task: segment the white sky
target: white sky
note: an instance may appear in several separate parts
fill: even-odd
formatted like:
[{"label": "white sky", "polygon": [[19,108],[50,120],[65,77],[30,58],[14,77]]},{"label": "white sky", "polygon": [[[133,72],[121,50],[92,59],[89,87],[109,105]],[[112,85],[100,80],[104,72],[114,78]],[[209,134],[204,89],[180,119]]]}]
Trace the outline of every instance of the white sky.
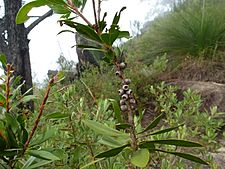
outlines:
[{"label": "white sky", "polygon": [[[60,27],[57,21],[60,17],[57,15],[53,15],[43,21],[31,31],[29,35],[30,43],[30,53],[31,61],[33,76],[34,80],[41,82],[47,77],[47,72],[49,69],[54,70],[58,68],[56,62],[62,51],[66,59],[77,61],[76,51],[75,48],[71,48],[75,43],[75,36],[71,33],[64,33],[57,35],[60,30],[67,29],[66,26]],[[147,14],[149,11],[155,4],[157,0],[153,0],[145,2],[141,2],[141,0],[109,0],[103,2],[102,7],[102,12],[108,12],[107,19],[110,23],[115,13],[115,12],[119,11],[124,5],[128,8],[122,13],[120,23],[121,30],[130,30],[130,23],[135,20],[137,20],[144,24]],[[44,7],[45,8],[38,8],[31,11],[30,15],[40,15],[45,13],[49,9]],[[89,0],[86,6],[84,11],[84,15],[88,18],[93,18],[91,9],[89,4],[91,1]],[[0,0],[0,4],[2,4],[3,0]],[[1,14],[1,8],[0,10],[0,16]],[[30,23],[28,22],[26,25]]]}]

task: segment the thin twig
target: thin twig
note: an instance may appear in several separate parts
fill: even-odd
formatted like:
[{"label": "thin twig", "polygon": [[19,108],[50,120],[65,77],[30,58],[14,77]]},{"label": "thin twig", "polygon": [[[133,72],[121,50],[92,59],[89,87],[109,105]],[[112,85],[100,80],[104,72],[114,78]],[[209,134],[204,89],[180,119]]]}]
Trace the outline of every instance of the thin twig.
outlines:
[{"label": "thin twig", "polygon": [[24,147],[23,153],[25,153],[27,149],[34,134],[37,128],[44,110],[47,100],[49,96],[49,94],[51,87],[54,82],[54,78],[53,78],[49,81],[48,85],[45,95],[44,99],[39,110],[39,113],[37,118],[35,122],[31,132],[28,139],[25,144]]},{"label": "thin twig", "polygon": [[89,26],[93,27],[93,26],[89,20],[81,13],[77,7],[73,4],[72,0],[68,0],[67,3],[68,1],[68,7],[71,8],[72,12],[73,12],[82,18]]},{"label": "thin twig", "polygon": [[9,102],[10,89],[10,85],[11,71],[12,65],[8,64],[7,63],[6,70],[7,68],[6,72],[7,70],[6,75],[6,111],[8,114],[10,109]]},{"label": "thin twig", "polygon": [[53,10],[49,10],[48,12],[43,15],[38,17],[38,19],[37,19],[29,25],[26,29],[26,34],[30,34],[28,33],[41,22],[45,19],[52,15],[53,14]]},{"label": "thin twig", "polygon": [[[93,9],[95,22],[96,28],[98,30],[98,25],[97,16],[95,4],[95,0],[92,0]],[[98,32],[99,31],[97,31],[97,32]]]}]

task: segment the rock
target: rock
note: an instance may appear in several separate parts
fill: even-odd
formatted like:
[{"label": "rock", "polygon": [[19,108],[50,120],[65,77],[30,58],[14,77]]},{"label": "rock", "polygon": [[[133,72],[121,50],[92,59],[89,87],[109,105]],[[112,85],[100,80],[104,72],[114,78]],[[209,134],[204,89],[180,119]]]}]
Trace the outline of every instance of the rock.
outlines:
[{"label": "rock", "polygon": [[204,109],[208,110],[213,106],[217,106],[219,112],[225,112],[225,84],[223,84],[212,82],[191,81],[174,81],[172,82],[167,82],[168,85],[176,85],[181,90],[176,94],[181,95],[182,95],[183,91],[187,90],[189,88],[199,93],[203,102],[202,105],[201,109],[204,111]]},{"label": "rock", "polygon": [[[67,70],[63,71],[63,72],[65,75],[65,80],[64,78],[63,83],[71,82],[77,79],[78,79],[78,73],[75,69],[75,71],[65,71]],[[47,74],[49,78],[51,78],[56,75],[57,75],[58,71],[59,70],[48,70],[48,73]]]}]

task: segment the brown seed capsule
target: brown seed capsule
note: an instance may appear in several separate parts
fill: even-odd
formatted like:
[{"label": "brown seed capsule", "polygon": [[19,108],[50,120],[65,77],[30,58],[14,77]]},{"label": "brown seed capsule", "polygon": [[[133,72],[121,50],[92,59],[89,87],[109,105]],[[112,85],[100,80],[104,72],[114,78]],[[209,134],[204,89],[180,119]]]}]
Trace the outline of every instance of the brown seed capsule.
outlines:
[{"label": "brown seed capsule", "polygon": [[125,111],[129,109],[128,108],[127,105],[121,105],[120,107],[121,111]]},{"label": "brown seed capsule", "polygon": [[116,71],[116,76],[121,76],[122,74],[122,72],[120,71]]},{"label": "brown seed capsule", "polygon": [[120,96],[122,96],[124,94],[124,90],[123,89],[119,89],[118,91]]},{"label": "brown seed capsule", "polygon": [[123,94],[122,97],[123,100],[127,100],[128,99],[128,95],[127,94]]},{"label": "brown seed capsule", "polygon": [[126,103],[126,101],[124,100],[120,100],[120,105],[125,105]]},{"label": "brown seed capsule", "polygon": [[119,66],[120,66],[121,69],[125,69],[126,68],[126,64],[123,62],[121,62]]},{"label": "brown seed capsule", "polygon": [[123,85],[122,89],[123,87],[123,90],[127,91],[129,89],[129,85],[125,85],[127,84]]},{"label": "brown seed capsule", "polygon": [[128,101],[132,104],[136,104],[136,100],[135,99],[131,99]]},{"label": "brown seed capsule", "polygon": [[129,96],[129,99],[134,99],[134,96],[131,94],[127,95]]},{"label": "brown seed capsule", "polygon": [[128,95],[131,95],[132,91],[130,88],[127,92],[126,90],[126,94]]},{"label": "brown seed capsule", "polygon": [[123,84],[125,84],[129,85],[131,82],[131,80],[129,79],[124,79]]}]

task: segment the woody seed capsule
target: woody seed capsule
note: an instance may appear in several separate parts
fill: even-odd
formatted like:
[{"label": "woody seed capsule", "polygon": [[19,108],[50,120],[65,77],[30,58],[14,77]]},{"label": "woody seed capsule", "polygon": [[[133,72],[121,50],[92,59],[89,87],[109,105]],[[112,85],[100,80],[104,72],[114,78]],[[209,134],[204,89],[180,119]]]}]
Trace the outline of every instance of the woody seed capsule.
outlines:
[{"label": "woody seed capsule", "polygon": [[123,94],[122,97],[123,100],[127,100],[128,99],[128,95],[127,94]]},{"label": "woody seed capsule", "polygon": [[132,90],[128,89],[130,90],[126,91],[126,94],[129,95],[132,93]]},{"label": "woody seed capsule", "polygon": [[127,105],[121,105],[120,107],[121,111],[126,111],[128,109]]},{"label": "woody seed capsule", "polygon": [[124,94],[124,90],[123,89],[119,89],[118,91],[120,96],[122,96]]},{"label": "woody seed capsule", "polygon": [[122,69],[126,68],[126,64],[123,62],[121,62],[119,66],[120,66],[121,70]]},{"label": "woody seed capsule", "polygon": [[116,71],[116,76],[121,76],[121,71]]},{"label": "woody seed capsule", "polygon": [[124,79],[123,83],[128,85],[132,82],[131,81],[130,79]]},{"label": "woody seed capsule", "polygon": [[132,104],[136,104],[136,100],[135,99],[131,99],[128,101]]},{"label": "woody seed capsule", "polygon": [[126,104],[125,100],[120,100],[120,105],[125,105]]},{"label": "woody seed capsule", "polygon": [[122,89],[123,87],[123,90],[127,91],[129,88],[129,86],[127,85],[123,85]]}]

